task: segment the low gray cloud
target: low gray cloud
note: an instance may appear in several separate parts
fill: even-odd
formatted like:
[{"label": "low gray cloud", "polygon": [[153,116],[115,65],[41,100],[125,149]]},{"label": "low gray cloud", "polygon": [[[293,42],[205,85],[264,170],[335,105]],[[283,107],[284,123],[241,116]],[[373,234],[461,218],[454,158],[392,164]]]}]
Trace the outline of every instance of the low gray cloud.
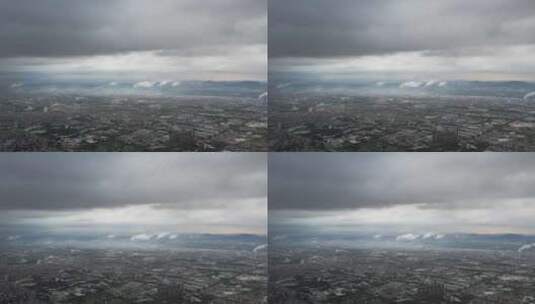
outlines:
[{"label": "low gray cloud", "polygon": [[27,78],[45,74],[52,79],[59,75],[68,75],[70,80],[80,77],[137,79],[209,80],[223,81],[244,80],[256,80],[265,81],[267,66],[267,0],[208,0],[204,1],[188,0],[97,0],[93,1],[71,0],[12,1],[0,0],[0,71],[10,73],[12,80],[23,75]]},{"label": "low gray cloud", "polygon": [[528,44],[535,43],[535,2],[527,0],[510,1],[506,0],[476,0],[472,1],[454,0],[441,1],[409,0],[405,1],[387,0],[370,1],[362,0],[344,0],[336,1],[314,0],[274,0],[269,2],[269,57],[308,57],[321,58],[351,56],[376,55],[410,51],[433,50],[451,50],[474,47],[482,47],[490,49],[495,46]]},{"label": "low gray cloud", "polygon": [[0,39],[2,43],[0,50],[0,57],[46,57],[102,55],[127,52],[158,50],[170,50],[184,56],[212,55],[232,49],[254,45],[266,45],[267,25],[266,2],[259,0],[244,0],[202,1],[202,5],[197,0],[166,0],[156,1],[134,0],[98,0],[94,1],[68,0],[45,0],[37,1],[25,0],[17,1],[1,0],[0,5]]},{"label": "low gray cloud", "polygon": [[421,204],[420,208],[441,209],[470,209],[488,206],[495,204],[505,206],[512,200],[522,200],[535,198],[535,157],[530,154],[521,154],[499,153],[493,154],[477,153],[471,154],[455,153],[313,153],[278,153],[269,155],[269,208],[273,210],[291,210],[312,211],[391,207],[397,205]]},{"label": "low gray cloud", "polygon": [[[264,153],[234,153],[230,154],[194,153],[49,153],[42,154],[26,153],[4,153],[0,158],[0,209],[5,211],[14,210],[41,211],[62,211],[120,207],[153,204],[160,204],[158,208],[166,208],[186,210],[193,209],[230,209],[237,207],[242,208],[248,201],[261,202],[266,200],[266,183],[267,177]],[[255,210],[260,207],[255,205],[251,210]]]}]

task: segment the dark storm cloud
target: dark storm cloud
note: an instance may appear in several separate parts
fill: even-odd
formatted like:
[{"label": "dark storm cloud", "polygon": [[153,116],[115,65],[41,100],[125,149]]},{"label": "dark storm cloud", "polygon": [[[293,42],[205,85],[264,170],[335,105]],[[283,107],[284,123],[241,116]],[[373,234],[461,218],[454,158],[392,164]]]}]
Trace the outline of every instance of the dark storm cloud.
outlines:
[{"label": "dark storm cloud", "polygon": [[424,204],[423,208],[473,208],[499,201],[531,198],[535,197],[535,155],[503,153],[493,154],[433,153],[300,153],[278,153],[269,155],[269,209],[317,210],[365,208],[379,208],[402,204]]},{"label": "dark storm cloud", "polygon": [[187,55],[196,55],[217,54],[229,49],[266,43],[266,31],[267,21],[265,0],[161,0],[157,1],[137,0],[96,0],[92,1],[72,0],[20,0],[16,1],[0,0],[0,57],[18,57],[22,56],[41,57],[78,56],[152,50],[170,50]]},{"label": "dark storm cloud", "polygon": [[266,199],[266,175],[265,154],[259,153],[206,154],[190,153],[49,153],[42,154],[24,153],[4,153],[0,157],[0,210],[66,210],[114,207],[141,204],[161,204],[162,208],[194,209],[213,208],[231,208],[237,204],[249,200]]},{"label": "dark storm cloud", "polygon": [[535,42],[535,2],[528,0],[476,0],[472,1],[456,0],[435,1],[419,0],[379,0],[375,1],[361,0],[340,0],[336,1],[318,0],[271,0],[269,4],[269,57],[327,57],[373,55],[408,51],[453,49],[466,47],[527,44]]}]

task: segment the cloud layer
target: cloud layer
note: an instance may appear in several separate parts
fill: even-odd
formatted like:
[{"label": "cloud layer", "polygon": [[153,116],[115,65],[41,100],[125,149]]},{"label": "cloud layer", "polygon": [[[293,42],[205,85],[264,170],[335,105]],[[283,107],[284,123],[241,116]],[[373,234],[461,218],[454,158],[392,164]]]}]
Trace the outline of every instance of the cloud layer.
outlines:
[{"label": "cloud layer", "polygon": [[367,208],[381,208],[399,205],[421,204],[426,208],[457,208],[466,209],[475,208],[509,200],[535,198],[535,159],[529,154],[471,154],[437,153],[414,154],[408,153],[325,153],[303,154],[285,153],[283,154],[271,154],[269,160],[269,187],[270,209],[317,210],[333,210]]},{"label": "cloud layer", "polygon": [[203,54],[217,54],[228,48],[266,43],[266,10],[264,1],[231,0],[219,1],[203,1],[202,6],[196,0],[165,0],[154,2],[139,0],[105,0],[89,1],[47,0],[39,1],[23,0],[21,1],[0,1],[0,38],[3,42],[0,51],[0,57],[18,57],[22,56],[41,57],[99,55],[138,51],[161,50],[173,50],[172,53],[188,56],[197,56]]},{"label": "cloud layer", "polygon": [[439,234],[464,232],[473,233],[522,233],[535,235],[535,225],[531,217],[535,212],[535,158],[529,153],[494,153],[337,153],[279,153],[269,155],[269,212],[270,229],[304,233],[316,231],[339,232],[363,232],[408,234],[402,239],[410,239],[429,232],[434,232]]},{"label": "cloud layer", "polygon": [[19,1],[0,1],[0,70],[9,72],[74,73],[124,73],[128,75],[152,77],[170,77],[174,79],[239,80],[244,79],[265,80],[267,65],[267,18],[266,1],[232,0],[217,1],[173,0],[150,1],[140,0],[103,0],[89,1],[49,0],[37,1],[23,0]]},{"label": "cloud layer", "polygon": [[270,57],[324,57],[372,55],[423,50],[436,50],[448,55],[455,55],[454,49],[477,46],[520,44],[535,43],[535,37],[531,34],[535,29],[535,4],[528,0],[511,1],[503,0],[485,0],[465,1],[459,0],[437,1],[413,0],[404,1],[386,0],[373,1],[357,0],[344,0],[332,2],[317,0],[275,0],[269,2],[269,42]]},{"label": "cloud layer", "polygon": [[5,226],[45,227],[49,229],[70,230],[80,229],[110,233],[122,233],[126,230],[141,233],[155,233],[163,231],[178,232],[245,233],[266,233],[267,189],[266,155],[262,153],[119,153],[5,153],[0,159],[0,230]]},{"label": "cloud layer", "polygon": [[25,154],[9,153],[0,157],[0,209],[53,210],[67,210],[147,204],[160,204],[164,207],[183,209],[232,206],[236,201],[266,197],[266,172],[263,154],[206,154],[184,153],[175,154],[127,153]]},{"label": "cloud layer", "polygon": [[277,72],[311,73],[318,77],[327,77],[337,74],[352,77],[387,79],[416,79],[421,81],[427,78],[481,80],[535,80],[533,73],[535,66],[531,55],[535,46],[535,2],[527,0],[512,1],[504,0],[481,0],[469,1],[455,0],[439,1],[409,0],[405,1],[387,0],[370,1],[358,0],[323,1],[319,0],[275,0],[269,2],[269,41],[270,71]]}]

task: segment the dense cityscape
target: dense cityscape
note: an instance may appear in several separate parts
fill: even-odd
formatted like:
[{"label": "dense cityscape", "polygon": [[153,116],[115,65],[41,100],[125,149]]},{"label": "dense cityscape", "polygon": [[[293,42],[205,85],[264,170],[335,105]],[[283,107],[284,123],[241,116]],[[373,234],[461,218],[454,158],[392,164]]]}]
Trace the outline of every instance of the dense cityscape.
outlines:
[{"label": "dense cityscape", "polygon": [[532,100],[516,98],[469,96],[359,96],[319,94],[315,95],[303,93],[278,95],[270,97],[270,115],[269,136],[271,149],[278,151],[463,151],[531,151],[535,149],[535,105]]},{"label": "dense cityscape", "polygon": [[3,248],[0,257],[0,303],[26,303],[30,304],[45,303],[106,303],[110,304],[129,303],[265,303],[267,274],[266,251],[225,250],[211,249],[138,249],[86,249],[45,247],[21,247]]},{"label": "dense cityscape", "polygon": [[266,150],[267,112],[265,100],[243,97],[194,97],[101,96],[82,96],[63,94],[38,96],[34,95],[18,95],[10,97],[1,97],[0,106],[0,151],[262,151]]},{"label": "dense cityscape", "polygon": [[330,247],[295,247],[270,248],[270,298],[273,303],[364,303],[385,304],[402,303],[413,304],[436,303],[461,303],[465,304],[494,303],[520,304],[535,303],[535,295],[532,287],[535,281],[535,254],[527,252],[520,254],[515,251],[452,249],[354,249]]}]

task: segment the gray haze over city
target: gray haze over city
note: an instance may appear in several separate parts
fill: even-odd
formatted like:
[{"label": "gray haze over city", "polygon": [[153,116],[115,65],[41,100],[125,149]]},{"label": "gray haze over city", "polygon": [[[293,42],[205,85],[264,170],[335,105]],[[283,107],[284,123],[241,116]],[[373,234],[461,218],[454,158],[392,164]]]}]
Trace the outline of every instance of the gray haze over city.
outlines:
[{"label": "gray haze over city", "polygon": [[535,50],[535,41],[532,34],[535,28],[535,6],[532,1],[480,0],[470,1],[452,0],[432,2],[421,0],[338,1],[334,2],[297,0],[285,1],[276,0],[269,3],[269,37],[270,147],[277,151],[357,151],[361,152],[394,151],[398,152],[483,151],[533,151],[535,146],[533,141],[535,85],[533,74],[535,67],[532,55]]},{"label": "gray haze over city", "polygon": [[266,155],[261,153],[183,153],[3,153],[0,161],[0,303],[62,304],[103,303],[186,303],[266,303],[267,264],[267,188]]},{"label": "gray haze over city", "polygon": [[165,0],[154,2],[139,0],[105,0],[89,1],[47,0],[37,2],[24,0],[20,1],[0,1],[0,84],[0,151],[73,151],[82,152],[103,151],[107,152],[232,151],[265,151],[267,122],[267,1],[230,0],[226,1]]},{"label": "gray haze over city", "polygon": [[382,304],[407,303],[415,304],[436,303],[452,304],[505,303],[525,304],[535,301],[533,289],[535,262],[535,226],[532,219],[535,210],[533,202],[535,180],[533,155],[529,153],[329,153],[279,153],[269,155],[269,295],[271,301],[278,303],[374,303]]}]

